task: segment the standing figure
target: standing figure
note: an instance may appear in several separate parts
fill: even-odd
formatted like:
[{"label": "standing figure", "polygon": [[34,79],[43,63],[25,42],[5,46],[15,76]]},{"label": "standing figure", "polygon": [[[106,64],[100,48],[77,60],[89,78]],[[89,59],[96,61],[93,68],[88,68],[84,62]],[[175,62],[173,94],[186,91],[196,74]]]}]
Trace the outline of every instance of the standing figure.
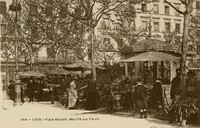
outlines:
[{"label": "standing figure", "polygon": [[36,86],[37,90],[37,102],[40,102],[42,99],[42,83],[39,79],[38,82]]},{"label": "standing figure", "polygon": [[14,103],[16,95],[15,90],[15,85],[13,80],[8,81],[10,82],[9,88],[8,86],[9,91],[10,101],[11,99]]},{"label": "standing figure", "polygon": [[127,112],[134,110],[133,109],[133,99],[132,95],[133,97],[132,92],[132,88],[131,81],[132,80],[128,79],[125,84],[127,85],[125,85],[126,89],[126,92],[124,96],[124,106],[123,106]]},{"label": "standing figure", "polygon": [[52,84],[49,88],[49,92],[51,103],[52,104],[54,104],[54,102],[56,99],[56,87],[53,87]]},{"label": "standing figure", "polygon": [[64,78],[63,78],[60,85],[61,85],[60,88],[60,93],[63,94],[64,94],[65,90],[67,89],[66,86],[67,86]]},{"label": "standing figure", "polygon": [[86,99],[87,97],[86,105],[86,109],[89,110],[93,110],[97,108],[99,97],[98,92],[96,87],[96,83],[91,80],[89,80],[88,85],[85,91],[86,91]]},{"label": "standing figure", "polygon": [[181,82],[181,78],[180,74],[181,76],[181,71],[180,68],[176,69],[176,77],[173,78],[171,84],[172,82],[170,94],[170,98],[172,99],[172,105],[174,102],[176,97],[180,92]]},{"label": "standing figure", "polygon": [[68,106],[68,95],[69,93],[67,89],[66,89],[63,94],[64,99],[63,106],[64,104],[66,109]]},{"label": "standing figure", "polygon": [[68,108],[70,108],[74,107],[77,101],[78,96],[77,95],[76,87],[75,80],[73,80],[70,84],[69,92],[68,97]]},{"label": "standing figure", "polygon": [[181,91],[181,69],[179,68],[177,69],[176,70],[176,77],[173,78],[171,84],[172,82],[170,94],[170,98],[172,99],[172,106],[169,112],[169,116],[170,118],[169,123],[171,123],[176,120],[176,109],[174,105],[175,100],[176,102],[177,97]]},{"label": "standing figure", "polygon": [[34,90],[34,83],[32,79],[31,78],[28,84],[27,83],[28,90],[29,102],[33,102]]},{"label": "standing figure", "polygon": [[140,118],[147,118],[147,93],[146,89],[142,83],[142,78],[138,77],[140,78],[137,78],[137,84],[135,88],[135,98],[136,104],[139,109],[140,113]]},{"label": "standing figure", "polygon": [[20,89],[21,87],[20,98],[22,103],[24,103],[25,102],[24,97],[24,84],[23,82],[21,86]]},{"label": "standing figure", "polygon": [[157,78],[157,79],[154,84],[152,91],[152,95],[151,100],[152,98],[153,105],[157,110],[159,112],[163,106],[164,104],[163,98],[162,85],[161,78]]}]

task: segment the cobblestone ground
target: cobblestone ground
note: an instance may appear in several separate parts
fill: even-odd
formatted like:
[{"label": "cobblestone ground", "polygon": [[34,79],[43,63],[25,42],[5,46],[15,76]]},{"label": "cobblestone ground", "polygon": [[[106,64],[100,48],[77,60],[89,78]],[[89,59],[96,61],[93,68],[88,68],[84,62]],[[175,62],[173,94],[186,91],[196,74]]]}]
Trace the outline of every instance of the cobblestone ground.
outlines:
[{"label": "cobblestone ground", "polygon": [[[69,110],[65,108],[58,102],[52,105],[50,102],[30,102],[32,103],[27,102],[20,106],[17,106],[13,107],[11,101],[7,100],[4,99],[2,103],[3,103],[3,107],[1,107],[1,109],[0,128],[132,128],[175,128],[173,127],[178,128],[180,127],[175,124],[170,124],[166,121],[162,121],[154,118],[140,119],[139,119],[137,115],[133,117],[133,116],[127,113],[117,113],[113,115],[111,114],[102,114],[95,111],[75,110]],[[199,126],[186,126],[192,128],[196,128]]]}]

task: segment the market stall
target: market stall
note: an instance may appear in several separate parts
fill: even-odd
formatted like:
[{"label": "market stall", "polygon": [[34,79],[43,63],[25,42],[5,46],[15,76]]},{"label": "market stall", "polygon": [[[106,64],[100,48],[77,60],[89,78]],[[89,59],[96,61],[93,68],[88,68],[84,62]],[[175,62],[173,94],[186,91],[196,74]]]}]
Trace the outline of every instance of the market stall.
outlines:
[{"label": "market stall", "polygon": [[[163,93],[165,96],[166,103],[167,105],[169,100],[170,86],[170,82],[173,77],[172,74],[174,73],[172,73],[176,68],[174,65],[174,63],[179,61],[179,57],[176,57],[172,55],[162,52],[155,51],[151,51],[147,52],[141,53],[137,55],[124,60],[121,60],[120,62],[125,64],[125,73],[127,77],[128,75],[128,63],[135,63],[135,75],[138,75],[138,72],[136,72],[142,68],[142,72],[143,73],[139,74],[144,80],[145,81],[143,81],[147,88],[148,87],[153,87],[153,85],[155,81],[158,77],[161,77],[163,82],[163,86],[162,84],[163,89]],[[171,77],[167,79],[167,83],[164,82],[165,79],[162,77],[165,77],[166,74],[165,74],[167,71],[167,77]],[[150,79],[150,82],[149,80],[145,80],[146,79]],[[140,63],[140,67],[139,65]]]}]

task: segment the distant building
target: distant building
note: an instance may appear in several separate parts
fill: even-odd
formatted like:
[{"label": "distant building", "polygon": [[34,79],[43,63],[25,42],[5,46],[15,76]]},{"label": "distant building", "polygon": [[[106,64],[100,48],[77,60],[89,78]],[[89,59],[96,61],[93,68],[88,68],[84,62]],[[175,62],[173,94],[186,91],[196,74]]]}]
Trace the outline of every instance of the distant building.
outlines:
[{"label": "distant building", "polygon": [[[164,2],[164,0],[159,0],[158,2],[142,3],[135,6],[136,10],[135,26],[138,28],[146,29],[147,35],[150,34],[151,38],[165,42],[164,33],[168,33],[174,31],[176,34],[181,36],[183,33],[183,27],[184,17],[176,11],[171,6]],[[189,41],[187,45],[187,65],[189,62],[191,66],[193,62],[195,67],[200,67],[200,38],[199,34],[200,32],[199,28],[195,28],[197,29],[196,34],[195,32],[196,36],[195,42],[189,39]],[[197,16],[200,15],[200,0],[196,0],[193,5],[194,9],[192,13],[193,16]],[[170,2],[178,9],[183,11],[184,10],[184,6],[182,5],[180,1],[168,0]],[[130,54],[135,50],[136,50],[135,46],[132,47],[123,49],[123,51],[126,55],[126,51],[130,53]],[[180,53],[180,49],[181,43],[180,46],[170,47],[174,50],[177,49],[176,53]]]}]

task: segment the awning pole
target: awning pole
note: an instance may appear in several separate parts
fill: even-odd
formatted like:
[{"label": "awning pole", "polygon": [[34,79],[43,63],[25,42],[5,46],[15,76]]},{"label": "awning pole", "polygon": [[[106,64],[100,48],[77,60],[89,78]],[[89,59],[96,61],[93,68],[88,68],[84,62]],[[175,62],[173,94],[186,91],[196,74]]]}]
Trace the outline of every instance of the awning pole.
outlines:
[{"label": "awning pole", "polygon": [[127,62],[123,64],[125,64],[125,77],[128,77],[128,63]]}]

